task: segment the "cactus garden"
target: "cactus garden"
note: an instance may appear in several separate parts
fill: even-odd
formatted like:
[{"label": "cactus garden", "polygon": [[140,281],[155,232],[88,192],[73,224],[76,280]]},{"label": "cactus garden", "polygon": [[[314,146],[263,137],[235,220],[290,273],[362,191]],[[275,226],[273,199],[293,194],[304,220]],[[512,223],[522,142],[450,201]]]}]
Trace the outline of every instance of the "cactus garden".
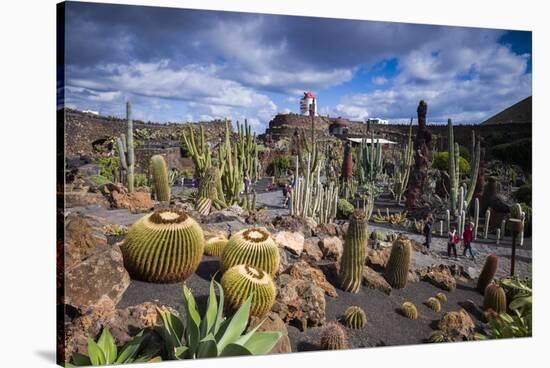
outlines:
[{"label": "cactus garden", "polygon": [[[347,349],[531,336],[532,218],[530,144],[526,148],[530,162],[517,161],[518,141],[531,140],[531,129],[519,124],[465,123],[461,113],[446,112],[438,124],[430,118],[432,94],[415,93],[415,100],[403,102],[408,118],[383,125],[369,119],[345,118],[317,112],[317,101],[309,91],[301,100],[309,111],[273,114],[261,125],[256,117],[232,116],[213,118],[208,114],[184,123],[147,123],[145,95],[127,97],[117,105],[117,117],[64,108],[65,130],[80,134],[66,134],[66,169],[60,193],[64,206],[64,242],[58,250],[58,286],[63,290],[60,306],[62,336],[58,340],[62,362],[76,366]],[[441,114],[439,101],[434,101],[434,114]]]}]

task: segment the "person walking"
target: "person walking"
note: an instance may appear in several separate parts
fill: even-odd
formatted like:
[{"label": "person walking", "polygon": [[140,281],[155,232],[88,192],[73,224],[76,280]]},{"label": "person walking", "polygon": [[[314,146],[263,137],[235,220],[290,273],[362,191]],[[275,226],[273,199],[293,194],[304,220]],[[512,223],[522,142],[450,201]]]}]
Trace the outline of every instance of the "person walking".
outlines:
[{"label": "person walking", "polygon": [[463,234],[463,243],[464,245],[463,256],[465,256],[468,251],[472,259],[475,259],[472,249],[471,243],[473,239],[473,224],[474,223],[470,222],[465,226]]},{"label": "person walking", "polygon": [[248,194],[249,192],[250,185],[251,181],[248,175],[244,177],[244,186],[245,194]]},{"label": "person walking", "polygon": [[288,195],[288,191],[289,185],[285,183],[282,190],[283,196],[283,206],[286,207],[287,207]]},{"label": "person walking", "polygon": [[448,257],[451,257],[451,249],[456,260],[457,254],[456,245],[459,241],[460,240],[455,225],[452,225],[451,229],[448,234],[449,239],[448,240],[448,244],[447,251]]},{"label": "person walking", "polygon": [[430,249],[431,242],[432,236],[432,227],[433,225],[431,217],[429,217],[425,223],[423,230],[424,236],[425,234],[425,241],[424,245],[425,245],[427,249]]}]

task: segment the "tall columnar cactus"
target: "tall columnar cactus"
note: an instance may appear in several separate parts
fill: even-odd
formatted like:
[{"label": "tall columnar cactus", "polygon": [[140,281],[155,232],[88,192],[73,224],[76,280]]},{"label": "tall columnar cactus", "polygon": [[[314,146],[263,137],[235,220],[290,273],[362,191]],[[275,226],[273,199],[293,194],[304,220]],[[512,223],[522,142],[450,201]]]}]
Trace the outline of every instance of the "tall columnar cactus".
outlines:
[{"label": "tall columnar cactus", "polygon": [[320,346],[322,350],[340,350],[348,348],[348,341],[345,330],[335,321],[331,321],[322,328],[320,333],[321,337],[320,342]]},{"label": "tall columnar cactus", "polygon": [[127,100],[126,104],[127,124],[127,135],[122,134],[117,140],[117,145],[120,161],[121,170],[125,171],[128,191],[133,193],[135,184],[134,177],[135,158],[134,151],[133,124],[131,103]]},{"label": "tall columnar cactus", "polygon": [[500,244],[501,236],[501,228],[498,228],[496,231],[496,244],[498,245]]},{"label": "tall columnar cactus", "polygon": [[448,233],[450,231],[451,223],[451,214],[449,209],[447,209],[446,212],[446,229]]},{"label": "tall columnar cactus", "polygon": [[166,163],[162,155],[153,155],[150,159],[150,167],[151,173],[153,180],[153,189],[155,194],[158,201],[165,202],[169,202],[171,195],[171,188],[169,180],[168,171]]},{"label": "tall columnar cactus", "polygon": [[490,254],[487,258],[478,279],[477,285],[477,289],[482,295],[485,291],[485,288],[491,283],[498,270],[499,264],[499,257],[495,254]]},{"label": "tall columnar cactus", "polygon": [[412,246],[410,241],[405,235],[399,235],[397,239],[393,242],[389,259],[387,263],[386,269],[384,277],[392,287],[400,289],[405,287],[407,283],[408,275],[411,259]]},{"label": "tall columnar cactus", "polygon": [[357,329],[361,329],[365,327],[367,323],[367,318],[365,313],[360,307],[356,306],[351,306],[346,309],[344,316],[345,323],[348,328]]},{"label": "tall columnar cactus", "polygon": [[220,256],[228,241],[228,239],[222,236],[216,236],[206,240],[204,250],[204,254],[208,256],[214,256],[218,257]]},{"label": "tall columnar cactus", "polygon": [[392,184],[390,187],[390,190],[395,200],[397,200],[398,205],[400,205],[403,196],[408,186],[409,177],[413,160],[414,152],[412,138],[412,123],[413,121],[411,117],[411,123],[410,123],[408,139],[407,143],[402,152],[400,152],[396,167]]},{"label": "tall columnar cactus", "polygon": [[248,229],[242,230],[231,236],[222,253],[221,258],[221,271],[223,272],[236,265],[245,264],[264,271],[273,276],[278,270],[280,261],[279,248],[272,238],[270,233],[264,227],[254,227]]},{"label": "tall columnar cactus", "polygon": [[470,164],[470,178],[469,182],[468,189],[465,199],[467,208],[469,206],[475,193],[479,170],[480,169],[481,153],[480,140],[475,138],[475,134],[472,130],[472,136],[473,144],[475,148],[475,152],[476,153],[472,152],[472,158]]},{"label": "tall columnar cactus", "polygon": [[484,222],[485,220],[484,229],[484,239],[487,239],[488,237],[490,221],[491,210],[488,208],[485,213],[485,217]]},{"label": "tall columnar cactus", "polygon": [[351,217],[346,236],[343,253],[340,262],[340,284],[342,289],[356,294],[360,290],[364,265],[365,261],[368,236],[368,220],[365,213],[362,209],[356,209]]},{"label": "tall columnar cactus", "polygon": [[383,173],[384,163],[382,151],[382,145],[377,139],[375,142],[374,133],[375,132],[371,131],[370,140],[370,145],[363,139],[359,148],[358,154],[359,153],[360,174],[361,183],[368,182],[374,182],[378,176]]},{"label": "tall columnar cactus", "polygon": [[197,222],[180,209],[171,209],[158,210],[141,218],[131,226],[121,248],[123,255],[125,267],[133,278],[150,282],[165,283],[182,281],[188,278],[197,269],[203,255],[204,243],[203,231]]},{"label": "tall columnar cactus", "polygon": [[474,234],[474,239],[477,240],[478,238],[479,217],[479,199],[477,198],[475,198],[474,203],[474,230],[473,228]]},{"label": "tall columnar cactus", "polygon": [[240,193],[243,188],[243,181],[245,176],[243,155],[240,143],[243,139],[239,128],[239,137],[232,146],[232,141],[229,127],[230,125],[227,120],[225,123],[225,141],[218,146],[218,166],[221,178],[222,189],[225,197],[225,202],[228,206],[238,203],[240,199]]},{"label": "tall columnar cactus", "polygon": [[459,179],[456,174],[456,169],[455,167],[458,163],[455,162],[455,149],[454,134],[452,120],[448,118],[448,152],[449,166],[450,188],[450,206],[451,214],[454,215],[457,208],[456,202],[457,198],[458,183]]},{"label": "tall columnar cactus", "polygon": [[217,167],[211,166],[205,172],[201,180],[200,180],[196,203],[196,209],[200,214],[204,216],[208,215],[213,207],[218,209],[227,207],[227,204],[225,203],[223,193],[221,189],[221,184],[219,171]]},{"label": "tall columnar cactus", "polygon": [[401,310],[402,314],[406,317],[412,320],[416,320],[418,318],[418,314],[416,306],[411,302],[404,302],[402,305]]},{"label": "tall columnar cactus", "polygon": [[223,275],[221,279],[221,284],[224,291],[226,301],[229,307],[233,310],[238,310],[249,297],[252,296],[250,314],[256,316],[262,316],[270,311],[275,301],[276,293],[276,288],[270,275],[263,271],[247,265],[240,264],[230,268]]},{"label": "tall columnar cactus", "polygon": [[202,178],[206,171],[208,167],[212,166],[211,153],[211,149],[208,143],[205,139],[204,130],[203,126],[198,127],[200,132],[198,144],[196,143],[195,138],[195,133],[194,129],[189,126],[188,133],[185,132],[185,127],[182,131],[183,140],[187,150],[190,154],[194,164],[197,173],[199,178]]},{"label": "tall columnar cactus", "polygon": [[484,296],[483,309],[486,310],[490,309],[494,310],[498,314],[506,312],[507,306],[506,294],[503,288],[495,283],[490,283],[485,289]]},{"label": "tall columnar cactus", "polygon": [[426,305],[431,309],[436,312],[439,312],[441,309],[441,304],[439,299],[435,297],[431,297],[426,300]]}]

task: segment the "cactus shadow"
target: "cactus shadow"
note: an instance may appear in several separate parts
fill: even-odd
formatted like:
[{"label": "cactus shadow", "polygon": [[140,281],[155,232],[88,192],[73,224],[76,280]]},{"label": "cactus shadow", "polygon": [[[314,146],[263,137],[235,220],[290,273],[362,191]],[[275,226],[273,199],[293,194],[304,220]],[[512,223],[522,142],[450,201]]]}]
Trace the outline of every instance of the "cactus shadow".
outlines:
[{"label": "cactus shadow", "polygon": [[199,277],[209,282],[214,278],[215,280],[219,282],[221,278],[220,267],[219,260],[215,259],[211,259],[209,260],[203,260],[200,264],[196,272]]},{"label": "cactus shadow", "polygon": [[308,351],[316,351],[321,350],[321,348],[315,344],[312,343],[307,341],[302,341],[297,344],[297,350],[301,352]]}]

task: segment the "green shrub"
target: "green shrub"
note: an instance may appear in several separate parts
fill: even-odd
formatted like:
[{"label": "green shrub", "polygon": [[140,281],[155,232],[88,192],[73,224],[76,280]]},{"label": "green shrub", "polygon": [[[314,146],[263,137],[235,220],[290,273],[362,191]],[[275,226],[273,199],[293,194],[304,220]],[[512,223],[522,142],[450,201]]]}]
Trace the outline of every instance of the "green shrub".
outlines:
[{"label": "green shrub", "polygon": [[460,145],[459,147],[460,157],[464,158],[467,162],[470,162],[471,160],[471,153],[469,149],[467,147]]},{"label": "green shrub", "polygon": [[341,219],[348,219],[354,211],[354,206],[349,202],[345,199],[341,198],[338,200],[337,207],[337,217]]},{"label": "green shrub", "polygon": [[[442,170],[449,171],[449,165],[448,152],[438,152],[434,154],[432,166],[437,169]],[[468,162],[465,158],[461,157],[459,159],[459,169],[461,173],[470,173],[470,166]]]},{"label": "green shrub", "polygon": [[284,155],[280,155],[276,157],[275,158],[272,163],[272,170],[271,170],[274,176],[278,178],[278,177],[285,176],[288,170],[291,166],[291,160],[289,156]]},{"label": "green shrub", "polygon": [[492,147],[491,153],[493,157],[505,163],[518,165],[523,169],[531,173],[532,165],[532,142],[531,138],[524,138],[512,142],[497,145]]},{"label": "green shrub", "polygon": [[116,156],[111,156],[99,157],[94,161],[99,165],[100,171],[100,175],[105,177],[109,179],[110,181],[114,181],[118,173],[120,166],[120,161],[119,157],[115,155]]},{"label": "green shrub", "polygon": [[89,186],[98,187],[102,185],[108,184],[112,182],[111,180],[101,175],[93,175],[88,177],[87,176],[86,181],[91,185]]},{"label": "green shrub", "polygon": [[134,179],[135,187],[137,187],[148,186],[148,182],[149,182],[148,178],[146,174],[138,173],[136,174],[134,174]]}]

